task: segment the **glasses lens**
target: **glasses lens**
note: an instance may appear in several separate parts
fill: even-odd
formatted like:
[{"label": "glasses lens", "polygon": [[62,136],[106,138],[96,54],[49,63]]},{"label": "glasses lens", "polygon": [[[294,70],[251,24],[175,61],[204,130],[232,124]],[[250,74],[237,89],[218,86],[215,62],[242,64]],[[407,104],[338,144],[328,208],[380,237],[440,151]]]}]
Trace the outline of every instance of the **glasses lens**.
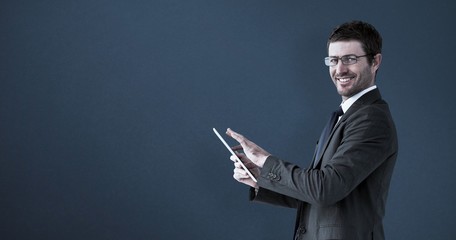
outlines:
[{"label": "glasses lens", "polygon": [[326,56],[325,61],[326,66],[333,66],[337,65],[338,61],[338,58],[331,57],[327,57]]},{"label": "glasses lens", "polygon": [[341,60],[344,65],[348,65],[355,64],[357,61],[357,57],[355,56],[344,56],[340,58],[342,59]]}]

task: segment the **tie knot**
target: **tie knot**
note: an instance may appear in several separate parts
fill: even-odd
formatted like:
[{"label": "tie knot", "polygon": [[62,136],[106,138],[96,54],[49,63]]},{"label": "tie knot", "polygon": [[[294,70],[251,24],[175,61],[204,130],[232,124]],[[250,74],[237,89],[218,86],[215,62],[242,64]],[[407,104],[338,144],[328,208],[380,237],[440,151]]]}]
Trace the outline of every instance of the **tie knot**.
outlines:
[{"label": "tie knot", "polygon": [[339,108],[333,113],[337,116],[342,116],[344,113],[340,105]]}]

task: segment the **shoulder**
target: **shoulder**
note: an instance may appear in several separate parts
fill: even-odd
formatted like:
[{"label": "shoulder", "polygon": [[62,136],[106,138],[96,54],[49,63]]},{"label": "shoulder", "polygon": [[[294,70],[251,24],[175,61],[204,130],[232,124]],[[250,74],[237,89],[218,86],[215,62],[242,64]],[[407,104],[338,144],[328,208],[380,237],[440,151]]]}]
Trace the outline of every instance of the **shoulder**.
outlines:
[{"label": "shoulder", "polygon": [[348,110],[346,114],[346,117],[351,119],[355,118],[368,119],[391,119],[391,115],[389,107],[387,101],[383,100],[379,90],[376,88],[360,97]]},{"label": "shoulder", "polygon": [[353,125],[358,125],[362,124],[367,127],[372,127],[380,125],[384,127],[391,126],[395,126],[388,106],[383,100],[382,102],[357,106],[356,108],[352,109],[353,111],[343,119],[348,126]]}]

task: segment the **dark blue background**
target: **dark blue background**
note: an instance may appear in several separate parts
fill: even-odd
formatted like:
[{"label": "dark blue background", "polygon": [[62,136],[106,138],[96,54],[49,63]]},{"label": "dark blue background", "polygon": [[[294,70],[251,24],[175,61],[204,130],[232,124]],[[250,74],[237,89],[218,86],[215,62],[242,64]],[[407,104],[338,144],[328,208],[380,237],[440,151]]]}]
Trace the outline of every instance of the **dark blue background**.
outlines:
[{"label": "dark blue background", "polygon": [[400,141],[400,153],[393,177],[385,220],[387,239],[452,239],[456,234],[455,213],[456,189],[453,175],[456,167],[454,83],[456,39],[454,29],[456,6],[451,0],[413,2],[389,1],[244,1],[174,0],[12,1],[3,0],[0,7],[0,239],[292,239],[295,210],[250,203],[247,199],[247,187],[232,180],[232,167],[228,153],[213,134],[211,128],[215,127],[223,132],[228,126],[242,133],[274,154],[304,166],[310,163],[314,146],[328,114],[340,101],[323,62],[326,52],[326,40],[333,27],[348,20],[361,19],[374,24],[384,37],[383,61],[378,78],[378,84],[395,117]]}]

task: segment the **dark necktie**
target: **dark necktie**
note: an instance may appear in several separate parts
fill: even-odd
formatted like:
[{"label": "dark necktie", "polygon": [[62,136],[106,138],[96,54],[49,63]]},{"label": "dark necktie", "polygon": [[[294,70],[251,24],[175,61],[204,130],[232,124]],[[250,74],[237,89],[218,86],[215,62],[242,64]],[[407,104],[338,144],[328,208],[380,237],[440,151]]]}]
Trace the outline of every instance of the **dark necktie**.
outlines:
[{"label": "dark necktie", "polygon": [[324,146],[325,145],[332,130],[336,124],[338,120],[339,116],[343,115],[343,111],[341,107],[339,106],[338,110],[337,110],[333,112],[322,133],[318,142],[317,152],[316,153],[313,165],[314,165],[315,168],[317,164]]}]

